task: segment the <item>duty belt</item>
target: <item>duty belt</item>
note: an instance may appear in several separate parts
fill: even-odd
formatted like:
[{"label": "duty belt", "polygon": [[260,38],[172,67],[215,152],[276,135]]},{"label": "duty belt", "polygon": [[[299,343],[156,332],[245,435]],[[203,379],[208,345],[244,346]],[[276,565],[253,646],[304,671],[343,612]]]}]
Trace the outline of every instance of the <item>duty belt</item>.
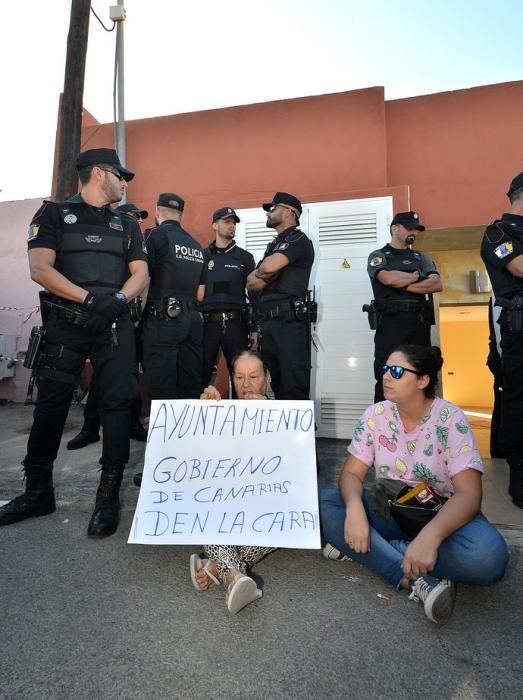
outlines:
[{"label": "duty belt", "polygon": [[412,301],[402,301],[388,300],[384,303],[378,303],[378,309],[383,313],[388,313],[409,312],[422,313],[424,306],[424,302]]},{"label": "duty belt", "polygon": [[[152,302],[148,302],[146,305],[145,312],[149,315],[151,315],[161,320],[173,320],[174,317],[167,315],[165,308],[161,302],[156,303]],[[197,310],[197,300],[192,300],[190,301],[179,301],[178,304],[182,310],[187,311]]]},{"label": "duty belt", "polygon": [[295,314],[291,304],[289,303],[285,306],[279,305],[266,309],[261,309],[258,314],[260,322],[271,320],[275,320],[280,319],[288,321],[296,320]]},{"label": "duty belt", "polygon": [[204,312],[203,317],[205,322],[222,322],[230,320],[239,320],[243,317],[241,311],[233,310],[232,311],[220,312],[213,311],[211,312]]}]

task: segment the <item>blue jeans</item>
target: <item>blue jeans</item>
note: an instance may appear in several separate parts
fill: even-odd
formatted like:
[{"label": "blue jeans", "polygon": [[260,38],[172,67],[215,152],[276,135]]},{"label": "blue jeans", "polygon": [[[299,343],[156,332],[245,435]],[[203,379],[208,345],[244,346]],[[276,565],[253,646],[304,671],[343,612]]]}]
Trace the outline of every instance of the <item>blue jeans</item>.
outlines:
[{"label": "blue jeans", "polygon": [[[486,519],[482,514],[477,514],[474,518],[443,541],[439,548],[435,567],[431,573],[434,577],[475,585],[492,585],[501,579],[507,566],[509,555],[508,547],[500,534]],[[369,511],[365,491],[363,501],[370,528],[370,552],[363,554],[354,552],[344,541],[344,527],[346,512],[346,507],[338,489],[322,489],[320,493],[320,510],[323,533],[326,540],[344,554],[373,571],[397,588],[403,576],[402,563],[404,554],[412,538],[403,532],[393,519],[387,520],[376,514]]]}]

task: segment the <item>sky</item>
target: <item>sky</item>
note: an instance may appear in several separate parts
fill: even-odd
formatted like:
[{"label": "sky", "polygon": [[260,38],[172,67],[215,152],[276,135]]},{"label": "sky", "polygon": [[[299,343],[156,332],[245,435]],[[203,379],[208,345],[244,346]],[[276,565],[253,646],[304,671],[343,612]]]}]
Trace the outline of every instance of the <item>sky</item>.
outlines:
[{"label": "sky", "polygon": [[[523,6],[522,0],[265,0],[201,0],[189,3],[178,0],[124,0],[127,17],[125,24],[125,118],[133,119],[357,89],[379,85],[384,86],[387,100],[523,79],[523,52],[521,45]],[[5,0],[0,5],[0,64],[2,68],[2,109],[0,113],[0,201],[42,197],[50,195],[59,96],[63,85],[71,0],[25,0],[24,4]],[[113,87],[116,31],[106,32],[91,12],[83,105],[101,122],[113,121]],[[92,8],[110,29],[109,8],[118,0],[92,0]]]}]

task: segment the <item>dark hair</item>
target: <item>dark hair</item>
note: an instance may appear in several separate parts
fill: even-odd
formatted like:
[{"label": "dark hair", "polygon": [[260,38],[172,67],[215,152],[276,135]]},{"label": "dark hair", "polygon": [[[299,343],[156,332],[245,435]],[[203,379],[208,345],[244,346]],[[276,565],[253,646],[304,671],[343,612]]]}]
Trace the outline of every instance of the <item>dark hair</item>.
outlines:
[{"label": "dark hair", "polygon": [[80,181],[81,184],[84,185],[88,183],[91,177],[91,175],[92,171],[95,166],[96,165],[88,165],[80,170],[78,173],[78,177]]},{"label": "dark hair", "polygon": [[232,363],[232,369],[234,374],[236,362],[243,357],[248,357],[257,359],[261,364],[263,368],[264,374],[267,374],[268,368],[262,356],[257,352],[253,350],[245,350],[240,353],[233,358]]},{"label": "dark hair", "polygon": [[438,373],[443,364],[443,360],[440,348],[436,346],[429,347],[412,344],[406,344],[396,348],[393,352],[402,352],[415,370],[423,375],[428,375],[429,379],[429,383],[423,390],[426,397],[431,398],[435,397],[435,392],[438,382]]},{"label": "dark hair", "polygon": [[509,196],[509,200],[512,205],[515,201],[517,201],[523,197],[523,187],[520,188],[512,192]]}]

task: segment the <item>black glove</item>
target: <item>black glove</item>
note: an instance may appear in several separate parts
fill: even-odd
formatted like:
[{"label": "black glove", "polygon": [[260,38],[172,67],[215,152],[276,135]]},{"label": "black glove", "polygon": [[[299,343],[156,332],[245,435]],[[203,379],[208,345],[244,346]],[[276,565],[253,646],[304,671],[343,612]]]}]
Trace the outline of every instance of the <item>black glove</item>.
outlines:
[{"label": "black glove", "polygon": [[89,293],[84,301],[81,305],[87,312],[85,321],[83,327],[91,333],[95,335],[100,334],[106,331],[118,317],[122,313],[127,310],[127,302],[122,299],[118,299],[110,294],[106,293],[95,294]]},{"label": "black glove", "polygon": [[93,311],[86,313],[83,326],[91,335],[100,335],[109,329],[112,325],[112,321],[106,317],[96,312]]},{"label": "black glove", "polygon": [[106,293],[94,294],[89,293],[87,297],[81,306],[88,312],[93,312],[103,317],[111,323],[117,319],[120,314],[127,310],[127,302],[116,298],[110,294]]}]

